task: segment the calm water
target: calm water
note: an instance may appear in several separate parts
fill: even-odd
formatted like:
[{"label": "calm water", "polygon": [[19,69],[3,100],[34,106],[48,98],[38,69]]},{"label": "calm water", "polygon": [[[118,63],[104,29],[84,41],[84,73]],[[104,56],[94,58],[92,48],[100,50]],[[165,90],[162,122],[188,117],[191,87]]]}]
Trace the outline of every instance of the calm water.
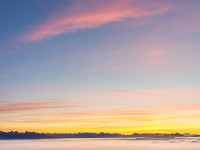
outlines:
[{"label": "calm water", "polygon": [[32,140],[0,140],[0,150],[200,150],[200,138],[176,138],[178,139],[168,140],[145,140],[123,139],[52,139]]}]

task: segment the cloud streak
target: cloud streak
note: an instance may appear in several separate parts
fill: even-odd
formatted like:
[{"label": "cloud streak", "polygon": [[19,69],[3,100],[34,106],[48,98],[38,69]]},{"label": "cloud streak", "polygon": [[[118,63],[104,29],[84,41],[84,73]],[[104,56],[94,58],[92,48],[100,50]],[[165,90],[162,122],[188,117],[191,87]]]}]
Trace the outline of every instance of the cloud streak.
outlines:
[{"label": "cloud streak", "polygon": [[84,1],[84,3],[79,2],[74,4],[74,6],[67,12],[65,11],[61,13],[56,14],[52,16],[44,23],[35,27],[35,28],[32,32],[25,36],[25,39],[29,41],[35,41],[50,37],[57,36],[55,35],[65,34],[78,31],[80,30],[91,29],[98,27],[107,23],[122,21],[128,18],[135,18],[151,16],[158,15],[162,14],[171,9],[171,6],[158,2],[149,2],[134,0],[135,1],[125,0],[112,0],[110,1]]},{"label": "cloud streak", "polygon": [[36,103],[19,103],[8,105],[6,105],[0,106],[0,112],[11,112],[16,111],[31,110],[44,109],[57,108],[61,108],[64,106],[59,106],[57,105],[63,102],[38,102]]}]

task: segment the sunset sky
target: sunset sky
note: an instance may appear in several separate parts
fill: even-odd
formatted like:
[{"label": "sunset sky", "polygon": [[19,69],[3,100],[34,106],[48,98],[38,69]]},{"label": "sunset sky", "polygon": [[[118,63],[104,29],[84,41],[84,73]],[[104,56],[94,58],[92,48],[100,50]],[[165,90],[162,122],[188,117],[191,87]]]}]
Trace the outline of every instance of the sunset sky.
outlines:
[{"label": "sunset sky", "polygon": [[200,0],[0,0],[0,122],[0,131],[30,131],[52,133],[101,132],[131,134],[135,132],[142,133],[170,133],[174,132],[200,134]]}]

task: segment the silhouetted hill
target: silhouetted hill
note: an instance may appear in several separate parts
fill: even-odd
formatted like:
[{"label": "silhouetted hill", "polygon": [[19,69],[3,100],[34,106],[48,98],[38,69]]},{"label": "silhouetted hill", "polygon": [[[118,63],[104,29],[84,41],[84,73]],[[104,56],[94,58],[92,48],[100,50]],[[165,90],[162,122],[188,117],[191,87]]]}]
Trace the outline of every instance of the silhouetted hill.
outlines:
[{"label": "silhouetted hill", "polygon": [[54,138],[48,135],[38,133],[32,132],[30,132],[20,133],[16,131],[14,133],[13,131],[9,132],[4,132],[0,131],[0,139],[41,139],[50,138]]},{"label": "silhouetted hill", "polygon": [[[182,137],[185,135],[177,133],[173,134],[158,134],[160,133],[152,134],[141,134],[135,133],[131,135],[124,135],[116,133],[112,134],[108,133],[102,133],[104,132],[98,133],[73,133],[75,134],[65,133],[61,134],[55,133],[49,133],[43,134],[32,132],[28,132],[22,133],[15,131],[14,133],[13,131],[9,132],[4,132],[0,131],[0,139],[40,139],[57,138],[135,138],[140,140],[141,139],[157,138],[169,138]],[[192,136],[191,134],[190,136]],[[197,134],[196,136],[198,136]]]},{"label": "silhouetted hill", "polygon": [[159,133],[153,134],[139,134],[135,133],[131,135],[125,135],[114,133],[115,134],[106,133],[101,132],[101,133],[97,134],[99,133],[79,133],[69,134],[71,133],[63,134],[56,134],[58,133],[50,134],[46,134],[53,137],[62,138],[122,138],[120,137],[129,138],[135,137],[152,138],[168,138],[181,137],[185,135],[183,135],[178,133],[174,134],[157,134]]}]

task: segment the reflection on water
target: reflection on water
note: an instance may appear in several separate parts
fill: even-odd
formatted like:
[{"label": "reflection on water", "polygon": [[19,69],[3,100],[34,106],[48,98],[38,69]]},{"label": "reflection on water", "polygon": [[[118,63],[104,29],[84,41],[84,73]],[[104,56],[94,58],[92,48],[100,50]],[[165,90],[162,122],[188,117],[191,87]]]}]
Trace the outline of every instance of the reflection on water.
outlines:
[{"label": "reflection on water", "polygon": [[69,139],[52,139],[30,140],[0,140],[0,149],[3,150],[200,150],[200,138],[179,138],[167,140],[165,139],[144,140],[126,139],[110,139],[106,138],[98,139],[80,139],[74,138],[76,139],[71,139],[67,138]]}]

